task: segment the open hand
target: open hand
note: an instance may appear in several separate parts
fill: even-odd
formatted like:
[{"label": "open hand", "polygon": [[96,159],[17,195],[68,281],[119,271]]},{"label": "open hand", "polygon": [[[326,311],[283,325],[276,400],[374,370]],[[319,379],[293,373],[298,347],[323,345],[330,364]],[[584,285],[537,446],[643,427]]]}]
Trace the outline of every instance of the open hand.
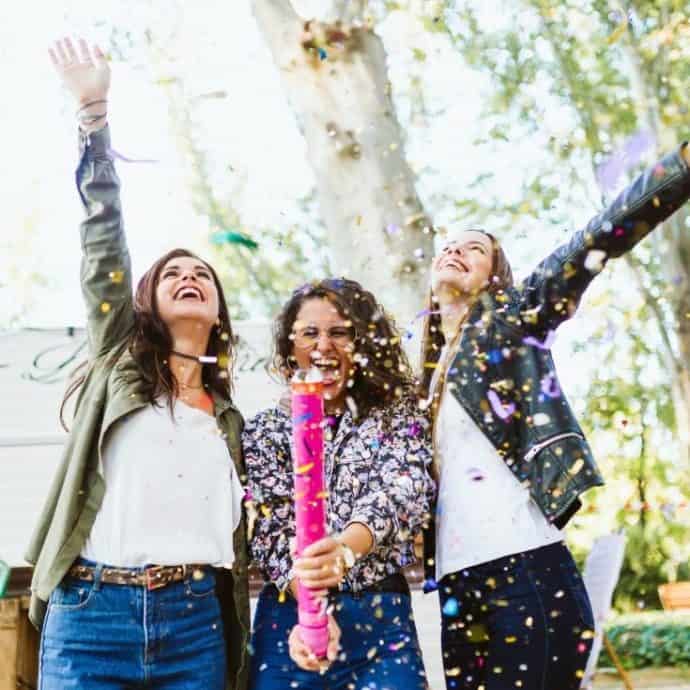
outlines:
[{"label": "open hand", "polygon": [[73,95],[79,107],[95,101],[106,101],[110,84],[110,69],[104,55],[96,44],[90,50],[84,38],[78,41],[78,52],[70,38],[65,38],[55,42],[54,46],[49,49],[51,60],[59,75],[64,85]]},{"label": "open hand", "polygon": [[329,613],[328,618],[328,628],[329,640],[325,659],[318,659],[302,639],[300,635],[299,625],[294,626],[289,636],[289,654],[292,660],[302,669],[309,671],[324,673],[336,659],[340,648],[340,643],[341,631],[333,616]]}]

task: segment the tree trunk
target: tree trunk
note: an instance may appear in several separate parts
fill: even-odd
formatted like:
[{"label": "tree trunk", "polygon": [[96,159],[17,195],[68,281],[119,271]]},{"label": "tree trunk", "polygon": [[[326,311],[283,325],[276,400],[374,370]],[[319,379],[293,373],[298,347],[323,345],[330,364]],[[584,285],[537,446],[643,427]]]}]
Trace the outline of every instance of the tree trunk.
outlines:
[{"label": "tree trunk", "polygon": [[433,251],[433,231],[414,188],[414,176],[404,157],[401,129],[394,111],[387,74],[386,55],[380,38],[369,28],[358,23],[305,21],[299,17],[288,0],[253,0],[254,15],[281,74],[284,87],[306,142],[308,158],[315,175],[319,203],[337,273],[356,279],[375,294],[401,325],[409,321],[422,304],[428,285],[428,264]]}]

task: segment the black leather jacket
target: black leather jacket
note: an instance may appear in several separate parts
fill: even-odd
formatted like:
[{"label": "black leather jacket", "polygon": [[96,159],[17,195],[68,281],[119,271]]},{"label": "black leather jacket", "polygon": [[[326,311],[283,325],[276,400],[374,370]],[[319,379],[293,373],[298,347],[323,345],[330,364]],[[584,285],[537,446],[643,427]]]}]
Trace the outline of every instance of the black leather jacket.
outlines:
[{"label": "black leather jacket", "polygon": [[[561,528],[581,506],[578,496],[591,487],[603,484],[603,479],[594,461],[588,444],[566,398],[561,393],[548,343],[549,334],[573,314],[586,288],[608,259],[618,257],[632,248],[656,226],[680,207],[690,196],[690,172],[679,151],[668,155],[636,179],[612,204],[543,261],[519,287],[496,293],[484,293],[472,309],[456,355],[448,370],[446,386],[492,443],[518,480],[530,488],[531,496],[547,518]],[[425,534],[425,558],[427,582],[433,577],[434,525]],[[503,420],[498,405],[515,406],[513,415]]]}]

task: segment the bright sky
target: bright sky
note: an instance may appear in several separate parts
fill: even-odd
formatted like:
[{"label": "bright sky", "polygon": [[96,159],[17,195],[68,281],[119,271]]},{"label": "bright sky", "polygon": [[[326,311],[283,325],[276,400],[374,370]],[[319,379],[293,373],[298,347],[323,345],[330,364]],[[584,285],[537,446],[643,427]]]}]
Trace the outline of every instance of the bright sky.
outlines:
[{"label": "bright sky", "polygon": [[[192,113],[216,183],[232,191],[233,203],[247,226],[289,226],[294,220],[297,200],[311,192],[314,177],[306,162],[304,145],[269,53],[253,19],[248,0],[207,0],[197,3],[169,3],[161,14],[161,3],[71,0],[54,3],[27,0],[12,6],[10,18],[0,19],[0,81],[6,89],[0,114],[0,142],[5,172],[0,190],[4,229],[0,235],[0,325],[23,307],[22,325],[59,326],[84,322],[78,282],[79,260],[78,223],[82,216],[74,186],[76,135],[73,105],[60,86],[46,53],[51,40],[62,35],[83,36],[108,46],[114,28],[122,45],[127,32],[137,44],[147,26],[177,64],[168,71],[165,61],[154,69],[136,54],[123,61],[113,55],[110,118],[114,147],[125,156],[159,160],[158,164],[117,164],[123,183],[123,207],[136,276],[168,248],[181,244],[205,253],[208,223],[193,212],[184,162],[175,146],[165,92],[155,83],[171,72],[183,74],[188,96],[223,90],[229,95],[223,100],[202,100]],[[380,28],[390,59],[389,69],[400,120],[406,130],[406,156],[419,175],[418,191],[437,226],[451,223],[455,211],[452,202],[477,175],[492,169],[496,174],[494,186],[506,199],[515,198],[523,171],[541,160],[548,137],[573,126],[568,114],[544,101],[543,128],[537,135],[499,145],[476,146],[472,142],[481,130],[480,106],[487,89],[486,81],[467,69],[444,37],[426,32],[405,13],[396,12]],[[524,273],[596,210],[584,193],[580,202],[567,210],[572,222],[559,230],[527,220],[504,240],[519,275]],[[429,118],[413,114],[410,99],[410,76],[419,75]],[[499,0],[482,4],[489,21],[504,21]],[[164,41],[175,18],[179,19],[174,49]],[[300,0],[305,16],[322,0]],[[424,49],[428,59],[422,64],[414,59],[413,48]],[[563,377],[575,380],[578,372],[566,366]],[[44,282],[28,288],[31,273]],[[574,324],[570,332],[583,332],[582,324]]]}]

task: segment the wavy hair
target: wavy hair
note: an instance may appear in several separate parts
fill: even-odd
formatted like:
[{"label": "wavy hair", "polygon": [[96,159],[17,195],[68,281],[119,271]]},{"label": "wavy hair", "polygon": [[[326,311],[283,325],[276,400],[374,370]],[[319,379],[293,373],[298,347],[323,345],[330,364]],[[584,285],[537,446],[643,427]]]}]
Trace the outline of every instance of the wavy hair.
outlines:
[{"label": "wavy hair", "polygon": [[333,304],[341,317],[349,321],[353,330],[353,367],[349,375],[353,382],[349,392],[356,404],[358,416],[364,416],[374,408],[383,408],[393,400],[413,391],[415,382],[408,359],[402,348],[400,335],[392,318],[371,293],[363,288],[358,282],[344,278],[319,280],[302,286],[294,291],[275,320],[273,332],[273,366],[286,382],[295,370],[293,354],[293,328],[302,305],[309,299],[326,299]]},{"label": "wavy hair", "polygon": [[[134,297],[134,324],[131,332],[120,348],[113,351],[110,361],[112,366],[126,348],[138,366],[145,398],[154,405],[162,398],[166,399],[172,412],[173,401],[179,394],[177,382],[167,363],[171,354],[173,343],[169,329],[159,314],[156,298],[156,290],[162,270],[169,261],[176,258],[185,257],[196,259],[205,265],[211,274],[218,293],[219,315],[218,321],[211,331],[205,355],[216,357],[217,362],[203,365],[202,380],[205,390],[215,392],[228,400],[232,394],[233,368],[235,342],[228,309],[221,283],[216,272],[211,266],[189,250],[178,248],[170,251],[157,260],[141,278],[137,286]],[[64,420],[64,411],[69,398],[83,385],[89,370],[75,377],[65,392],[60,408],[60,421],[63,427],[68,430]],[[82,363],[74,373],[80,372],[87,363]]]}]

